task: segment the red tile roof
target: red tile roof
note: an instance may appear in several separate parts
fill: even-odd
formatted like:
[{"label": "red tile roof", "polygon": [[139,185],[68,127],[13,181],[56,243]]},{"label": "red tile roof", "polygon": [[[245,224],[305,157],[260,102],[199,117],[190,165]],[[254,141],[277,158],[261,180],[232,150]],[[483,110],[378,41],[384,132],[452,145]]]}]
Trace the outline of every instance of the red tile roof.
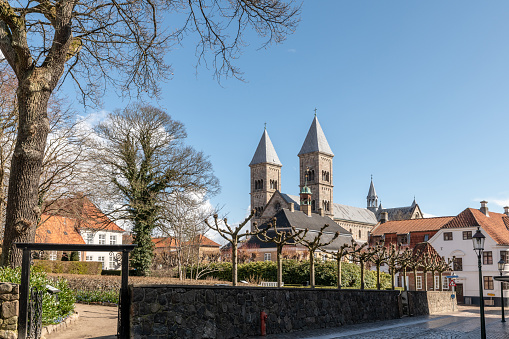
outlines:
[{"label": "red tile roof", "polygon": [[156,248],[176,247],[177,245],[177,240],[171,237],[153,237],[152,240]]},{"label": "red tile roof", "polygon": [[199,246],[208,247],[215,247],[219,248],[221,245],[217,243],[203,235],[202,236],[201,234],[196,237],[195,243],[201,245]]},{"label": "red tile roof", "polygon": [[42,215],[41,218],[42,224],[39,225],[36,231],[35,242],[40,243],[74,244],[85,244],[85,242],[79,233],[76,228],[76,221],[73,219],[60,216],[56,216]]},{"label": "red tile roof", "polygon": [[475,227],[479,226],[488,233],[488,235],[492,238],[499,244],[509,245],[509,217],[504,214],[492,212],[490,211],[487,216],[478,209],[468,208],[459,214],[453,219],[443,226],[443,228],[454,228]]},{"label": "red tile roof", "polygon": [[411,232],[428,231],[438,230],[445,224],[452,220],[455,217],[436,217],[432,218],[413,219],[405,220],[390,221],[383,223],[377,225],[371,232],[372,236],[380,236],[384,234],[406,234]]}]

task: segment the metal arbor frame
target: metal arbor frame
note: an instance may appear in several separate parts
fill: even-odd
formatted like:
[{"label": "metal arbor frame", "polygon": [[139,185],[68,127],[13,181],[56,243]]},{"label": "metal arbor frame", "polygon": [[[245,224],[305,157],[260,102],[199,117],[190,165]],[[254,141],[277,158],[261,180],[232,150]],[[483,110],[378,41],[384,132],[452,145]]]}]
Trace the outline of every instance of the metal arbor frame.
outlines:
[{"label": "metal arbor frame", "polygon": [[129,306],[130,308],[128,289],[129,253],[138,245],[100,245],[78,244],[57,244],[35,243],[14,243],[15,246],[23,250],[22,261],[22,267],[20,291],[19,317],[18,320],[18,339],[26,339],[27,333],[27,317],[29,293],[31,258],[31,251],[75,251],[84,252],[121,252],[122,256],[120,302],[120,325],[119,338],[123,339],[129,337],[130,328],[129,319]]}]

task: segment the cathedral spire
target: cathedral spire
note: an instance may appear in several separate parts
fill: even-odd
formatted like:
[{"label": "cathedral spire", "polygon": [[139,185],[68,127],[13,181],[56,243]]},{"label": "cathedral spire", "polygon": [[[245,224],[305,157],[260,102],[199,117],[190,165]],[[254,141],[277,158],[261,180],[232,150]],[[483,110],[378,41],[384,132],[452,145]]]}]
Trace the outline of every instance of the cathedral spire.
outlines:
[{"label": "cathedral spire", "polygon": [[277,165],[282,166],[282,165],[279,159],[265,127],[263,134],[254,155],[250,164],[248,165],[254,165],[264,163],[269,163]]},{"label": "cathedral spire", "polygon": [[334,156],[316,116],[315,116],[312,123],[305,140],[300,151],[298,155],[306,154],[308,153],[319,152]]},{"label": "cathedral spire", "polygon": [[376,210],[377,209],[378,201],[378,196],[377,196],[373,181],[373,177],[371,175],[371,181],[368,193],[367,200],[367,208]]}]

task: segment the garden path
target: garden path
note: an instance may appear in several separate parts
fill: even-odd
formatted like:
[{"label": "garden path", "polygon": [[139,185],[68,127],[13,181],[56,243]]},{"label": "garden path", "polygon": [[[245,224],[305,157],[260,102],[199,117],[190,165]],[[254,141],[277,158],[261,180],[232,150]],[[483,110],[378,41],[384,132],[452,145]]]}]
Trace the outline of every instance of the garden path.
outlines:
[{"label": "garden path", "polygon": [[46,339],[80,339],[84,338],[107,339],[116,339],[118,310],[116,307],[80,304],[75,304],[75,308],[79,313],[79,320],[68,328],[63,331],[51,333]]}]

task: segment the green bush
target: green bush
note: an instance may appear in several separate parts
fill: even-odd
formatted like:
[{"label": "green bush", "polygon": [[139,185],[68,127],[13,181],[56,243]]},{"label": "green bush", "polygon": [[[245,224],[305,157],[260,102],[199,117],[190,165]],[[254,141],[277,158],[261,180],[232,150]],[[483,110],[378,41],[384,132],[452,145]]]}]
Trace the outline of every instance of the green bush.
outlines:
[{"label": "green bush", "polygon": [[[46,291],[46,286],[48,284],[57,288],[61,291],[58,295],[58,301],[57,299],[57,295],[47,293],[43,293],[43,310],[42,319],[43,325],[59,323],[73,312],[74,308],[75,298],[73,293],[68,286],[67,281],[63,279],[53,280],[49,280],[44,272],[37,269],[32,269],[30,277],[30,285],[40,291]],[[0,270],[0,282],[9,282],[19,284],[21,283],[21,268],[17,268],[13,269],[9,267],[2,267]]]},{"label": "green bush", "polygon": [[69,261],[62,261],[40,260],[34,260],[33,268],[35,268],[42,272],[51,273],[63,273],[76,274],[93,275],[97,275],[101,274],[102,268],[102,262]]},{"label": "green bush", "polygon": [[71,251],[70,261],[79,261],[79,252],[75,251],[73,251],[72,253]]},{"label": "green bush", "polygon": [[[260,261],[238,265],[238,280],[246,280],[277,281],[277,266],[275,262],[269,261]],[[284,284],[299,285],[309,282],[309,261],[283,260],[283,280]],[[337,264],[334,260],[325,262],[315,262],[315,281],[316,285],[327,286],[337,286]],[[341,275],[342,279],[342,286],[352,288],[360,288],[360,267],[353,263],[343,262]],[[210,277],[220,280],[232,281],[232,264],[228,262],[210,264],[207,267],[210,272],[200,277],[203,279]],[[376,289],[376,271],[371,271],[365,270],[365,288]],[[386,273],[381,273],[381,289],[391,288],[391,277]],[[196,273],[196,266],[187,268],[187,275],[190,276],[191,269]]]}]

